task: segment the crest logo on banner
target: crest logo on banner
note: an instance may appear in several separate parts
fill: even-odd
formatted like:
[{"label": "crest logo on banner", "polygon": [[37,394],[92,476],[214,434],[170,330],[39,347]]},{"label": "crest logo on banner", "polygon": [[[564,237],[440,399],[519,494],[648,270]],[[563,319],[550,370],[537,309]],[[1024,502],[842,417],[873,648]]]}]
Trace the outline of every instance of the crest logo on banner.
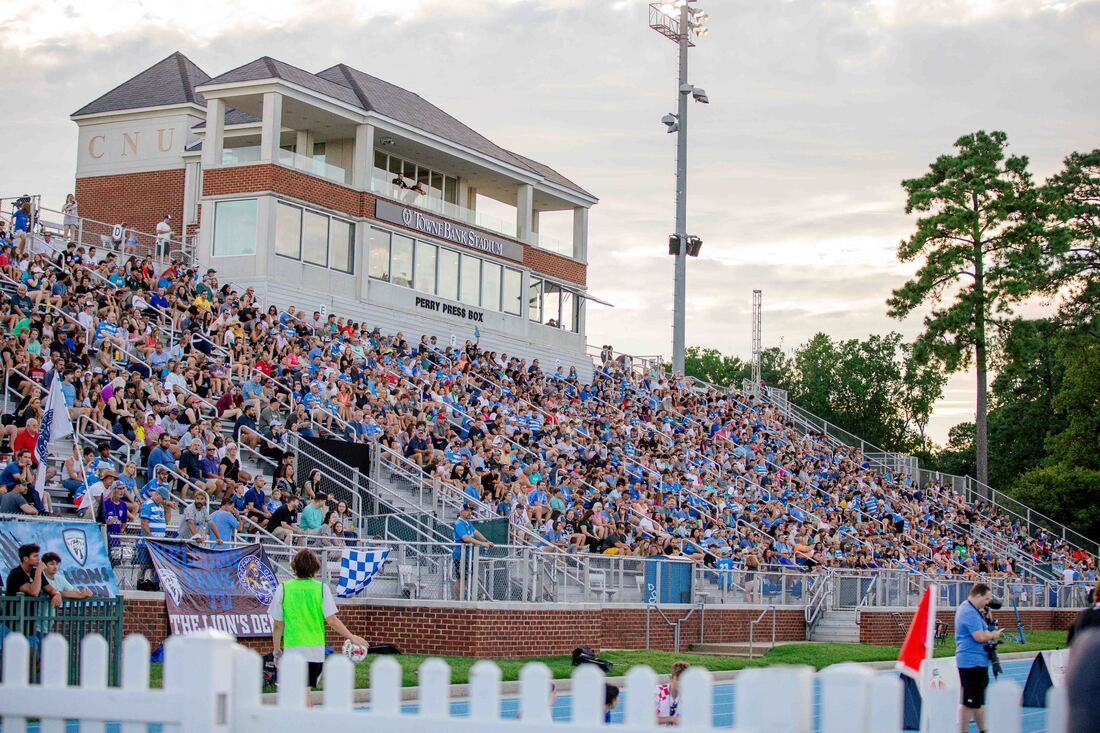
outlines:
[{"label": "crest logo on banner", "polygon": [[62,537],[66,548],[71,556],[77,563],[83,567],[87,559],[87,540],[86,535],[83,529],[75,528],[65,528],[62,533]]},{"label": "crest logo on banner", "polygon": [[243,558],[237,563],[237,576],[239,584],[253,594],[263,604],[270,605],[273,600],[278,583],[276,578],[268,566],[263,563],[255,556],[250,555]]},{"label": "crest logo on banner", "polygon": [[175,604],[179,604],[183,595],[183,588],[177,575],[171,570],[166,568],[158,571],[162,589],[165,591]]}]

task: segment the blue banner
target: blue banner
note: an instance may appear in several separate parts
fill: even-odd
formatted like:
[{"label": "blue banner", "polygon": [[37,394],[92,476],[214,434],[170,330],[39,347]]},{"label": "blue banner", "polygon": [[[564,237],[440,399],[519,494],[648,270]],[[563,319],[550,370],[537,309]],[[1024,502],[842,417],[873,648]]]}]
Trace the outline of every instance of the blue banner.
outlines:
[{"label": "blue banner", "polygon": [[260,544],[228,549],[211,549],[191,544],[149,541],[148,546],[164,594],[171,632],[176,635],[207,629],[217,629],[239,638],[269,636],[272,632],[272,621],[267,612],[278,585],[274,569]]},{"label": "blue banner", "polygon": [[27,521],[0,520],[0,572],[5,580],[10,571],[19,564],[18,549],[23,544],[39,544],[41,556],[50,551],[56,553],[61,557],[59,573],[77,589],[90,588],[95,597],[114,597],[118,595],[118,587],[103,539],[102,527],[95,522]]}]

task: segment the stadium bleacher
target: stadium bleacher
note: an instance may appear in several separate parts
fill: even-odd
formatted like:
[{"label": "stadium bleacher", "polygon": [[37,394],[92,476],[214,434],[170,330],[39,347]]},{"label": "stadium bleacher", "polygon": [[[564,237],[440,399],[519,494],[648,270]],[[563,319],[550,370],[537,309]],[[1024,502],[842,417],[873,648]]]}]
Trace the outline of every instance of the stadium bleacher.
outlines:
[{"label": "stadium bleacher", "polygon": [[[482,349],[475,340],[455,347],[435,343],[430,334],[387,333],[355,318],[260,303],[253,290],[220,281],[215,270],[194,266],[180,247],[158,259],[152,234],[132,238],[124,251],[108,238],[66,242],[44,209],[31,236],[14,236],[15,222],[0,234],[5,417],[0,454],[16,466],[6,474],[13,481],[34,475],[33,445],[49,384],[60,378],[76,433],[64,451],[50,456],[46,494],[27,494],[40,514],[81,515],[104,523],[117,538],[140,534],[154,494],[163,493],[168,507],[167,535],[180,533],[180,521],[200,491],[209,495],[206,512],[228,497],[242,517],[240,535],[275,548],[294,542],[336,547],[368,538],[446,545],[459,508],[468,503],[479,518],[507,517],[510,544],[568,556],[683,557],[715,570],[777,567],[812,574],[822,569],[897,570],[917,575],[1056,580],[1066,566],[1095,579],[1096,557],[1086,549],[986,504],[871,461],[855,447],[800,430],[776,403],[759,394],[718,389],[603,350],[589,375]],[[308,499],[327,493],[323,524],[278,532],[269,517],[292,494]],[[327,438],[370,446],[378,470],[362,477],[309,438]],[[202,507],[189,509],[200,538],[209,540]],[[132,560],[119,540],[119,565]]]}]

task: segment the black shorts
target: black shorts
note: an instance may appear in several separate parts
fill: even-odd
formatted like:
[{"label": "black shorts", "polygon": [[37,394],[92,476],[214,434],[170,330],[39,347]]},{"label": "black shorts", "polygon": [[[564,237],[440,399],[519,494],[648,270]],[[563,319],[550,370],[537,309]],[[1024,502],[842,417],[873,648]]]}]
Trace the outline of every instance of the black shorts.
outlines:
[{"label": "black shorts", "polygon": [[958,668],[961,685],[961,704],[965,707],[972,709],[978,709],[984,706],[987,687],[989,683],[988,667],[978,667]]},{"label": "black shorts", "polygon": [[311,688],[316,688],[323,669],[323,662],[307,662],[307,685]]}]

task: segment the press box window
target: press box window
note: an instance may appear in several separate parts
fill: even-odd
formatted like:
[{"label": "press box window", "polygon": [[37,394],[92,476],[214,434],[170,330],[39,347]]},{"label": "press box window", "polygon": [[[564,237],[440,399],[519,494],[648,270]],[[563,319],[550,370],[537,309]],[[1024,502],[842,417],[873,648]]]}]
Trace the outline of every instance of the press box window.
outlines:
[{"label": "press box window", "polygon": [[226,256],[255,256],[257,249],[257,199],[243,199],[239,200],[218,201],[215,205],[212,255],[217,257]]},{"label": "press box window", "polygon": [[276,207],[276,223],[275,252],[279,255],[295,259],[299,259],[301,255],[301,233],[302,209],[279,202]]},{"label": "press box window", "polygon": [[368,249],[368,271],[369,277],[389,282],[389,274],[390,244],[391,234],[387,231],[371,227],[369,234]]}]

